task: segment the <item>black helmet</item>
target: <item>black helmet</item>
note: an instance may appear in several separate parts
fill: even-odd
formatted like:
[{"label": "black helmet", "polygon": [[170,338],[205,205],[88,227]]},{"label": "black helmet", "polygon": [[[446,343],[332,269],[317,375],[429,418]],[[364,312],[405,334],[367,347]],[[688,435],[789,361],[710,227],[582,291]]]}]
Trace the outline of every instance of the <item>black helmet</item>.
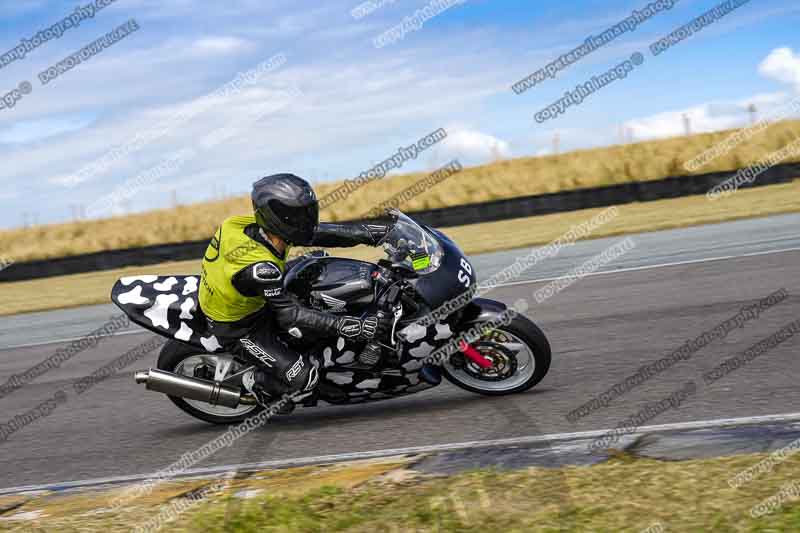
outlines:
[{"label": "black helmet", "polygon": [[310,244],[318,224],[319,207],[317,198],[310,184],[296,175],[284,173],[264,177],[254,183],[251,196],[257,224],[267,232],[276,235],[288,243],[296,245],[305,245]]}]

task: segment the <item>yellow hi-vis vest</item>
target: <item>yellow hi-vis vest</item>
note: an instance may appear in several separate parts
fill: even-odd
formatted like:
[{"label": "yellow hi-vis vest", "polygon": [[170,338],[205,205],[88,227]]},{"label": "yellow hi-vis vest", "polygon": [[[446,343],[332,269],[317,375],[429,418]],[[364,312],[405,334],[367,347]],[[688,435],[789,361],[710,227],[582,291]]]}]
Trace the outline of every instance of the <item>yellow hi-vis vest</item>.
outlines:
[{"label": "yellow hi-vis vest", "polygon": [[[223,221],[222,225],[218,228],[207,249],[202,264],[202,273],[199,291],[199,301],[202,311],[213,320],[221,322],[236,322],[260,310],[266,303],[263,295],[252,297],[242,295],[232,284],[233,276],[247,266],[264,261],[270,261],[277,265],[281,271],[285,271],[285,260],[278,257],[262,244],[250,238],[244,231],[246,227],[256,223],[254,216],[232,216]],[[288,248],[283,256],[288,256]]]}]

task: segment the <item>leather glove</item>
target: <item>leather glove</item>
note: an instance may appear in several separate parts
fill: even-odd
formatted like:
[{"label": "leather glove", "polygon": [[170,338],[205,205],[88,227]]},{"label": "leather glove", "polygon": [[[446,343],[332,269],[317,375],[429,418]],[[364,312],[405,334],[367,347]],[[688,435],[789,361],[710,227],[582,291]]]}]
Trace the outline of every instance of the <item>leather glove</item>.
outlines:
[{"label": "leather glove", "polygon": [[376,337],[379,330],[379,321],[377,316],[372,315],[362,318],[347,316],[339,317],[336,324],[337,330],[341,336],[352,338],[356,338],[362,340],[371,340]]}]

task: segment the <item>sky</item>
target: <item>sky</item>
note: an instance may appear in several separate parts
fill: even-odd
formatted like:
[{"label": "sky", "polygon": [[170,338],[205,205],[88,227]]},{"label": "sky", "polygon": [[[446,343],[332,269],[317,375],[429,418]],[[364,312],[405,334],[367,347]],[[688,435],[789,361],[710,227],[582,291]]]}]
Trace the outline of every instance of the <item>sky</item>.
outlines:
[{"label": "sky", "polygon": [[[551,154],[557,134],[561,151],[616,144],[626,130],[634,141],[681,135],[686,114],[695,133],[746,125],[752,103],[763,117],[800,93],[800,5],[794,0],[753,0],[655,57],[648,46],[720,3],[706,0],[668,0],[674,4],[522,94],[512,91],[513,84],[648,5],[650,0],[625,1],[421,0],[373,0],[366,10],[360,0],[225,0],[113,0],[110,5],[0,68],[0,98],[14,103],[0,110],[0,228],[70,221],[76,216],[99,217],[208,200],[224,195],[246,194],[257,177],[291,171],[314,183],[354,177],[431,132],[444,127],[448,137],[402,165],[401,172],[432,170],[456,157],[466,166],[504,158]],[[18,0],[0,3],[0,56],[93,1]],[[545,123],[534,116],[571,91],[640,52],[644,63]],[[43,84],[40,74],[132,19],[137,30]],[[428,6],[430,17],[378,47],[375,39]],[[236,90],[219,90],[248,71],[259,73]],[[30,93],[12,92],[28,81]]]}]

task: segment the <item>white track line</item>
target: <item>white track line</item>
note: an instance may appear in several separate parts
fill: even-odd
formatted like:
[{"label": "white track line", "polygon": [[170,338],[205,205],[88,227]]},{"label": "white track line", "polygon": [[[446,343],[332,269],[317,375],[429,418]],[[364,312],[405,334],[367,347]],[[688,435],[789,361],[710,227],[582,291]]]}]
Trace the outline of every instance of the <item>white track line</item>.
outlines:
[{"label": "white track line", "polygon": [[[800,251],[800,247],[777,250],[758,252],[736,255],[690,260],[635,267],[622,268],[598,272],[590,273],[583,277],[592,277],[596,276],[647,270],[694,264],[744,258]],[[565,278],[569,276],[557,276],[559,277],[544,278],[532,280],[523,280],[501,284],[496,286],[493,290],[499,288],[553,281]]]},{"label": "white track line", "polygon": [[[598,272],[588,274],[583,277],[588,277],[656,269],[678,266],[735,259],[792,252],[800,251],[800,247],[777,250],[750,253],[738,255],[724,256],[701,259],[625,268]],[[0,347],[0,351],[4,351],[15,349],[42,346],[50,344],[74,342],[85,337],[74,337],[76,338],[63,339],[11,346],[9,347]],[[545,278],[530,280],[523,280],[501,284],[493,288],[492,291],[502,288],[553,281],[566,278],[568,276],[559,276],[557,277]],[[153,333],[144,329],[139,330],[127,331],[116,333],[111,337],[134,334]]]},{"label": "white track line", "polygon": [[[585,440],[600,437],[614,430],[608,429],[589,431],[478,441],[378,450],[260,462],[187,469],[175,478],[184,478],[202,476],[212,476],[237,471],[249,471],[324,464],[361,460],[479,448],[545,443],[550,444],[561,442]],[[781,422],[800,422],[800,412],[784,414],[675,423],[640,427],[637,431],[628,435],[635,437],[648,434],[705,429],[713,429]],[[13,487],[0,489],[0,495],[42,491],[87,488],[129,482],[135,482],[158,478],[158,473],[151,473],[44,484]]]}]

